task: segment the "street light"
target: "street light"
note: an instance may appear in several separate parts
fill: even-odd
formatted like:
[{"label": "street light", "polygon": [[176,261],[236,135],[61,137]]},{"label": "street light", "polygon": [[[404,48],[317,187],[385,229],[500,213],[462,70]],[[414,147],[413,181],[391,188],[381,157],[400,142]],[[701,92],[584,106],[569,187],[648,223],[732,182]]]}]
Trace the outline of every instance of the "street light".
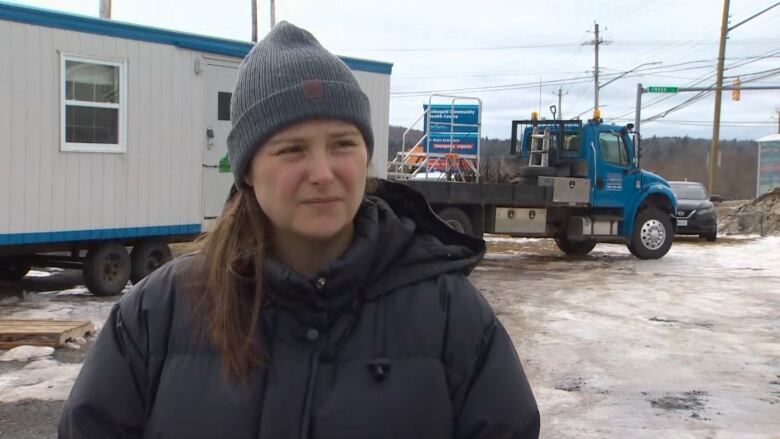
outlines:
[{"label": "street light", "polygon": [[599,89],[603,88],[609,84],[635,71],[641,67],[651,65],[655,65],[662,64],[662,62],[650,62],[648,63],[644,63],[637,66],[629,70],[624,72],[618,76],[603,84],[599,84]]}]

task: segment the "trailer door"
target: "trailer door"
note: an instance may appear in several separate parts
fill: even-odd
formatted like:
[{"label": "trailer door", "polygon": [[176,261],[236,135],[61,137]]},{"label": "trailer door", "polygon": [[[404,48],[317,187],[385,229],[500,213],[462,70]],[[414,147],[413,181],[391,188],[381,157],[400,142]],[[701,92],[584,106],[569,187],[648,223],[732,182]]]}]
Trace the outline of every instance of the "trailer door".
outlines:
[{"label": "trailer door", "polygon": [[227,60],[207,60],[205,72],[205,94],[206,140],[203,153],[202,188],[203,226],[204,231],[210,230],[216,219],[221,213],[233,180],[233,176],[227,158],[227,151],[226,140],[231,128],[230,117],[230,102],[237,75],[238,63]]}]

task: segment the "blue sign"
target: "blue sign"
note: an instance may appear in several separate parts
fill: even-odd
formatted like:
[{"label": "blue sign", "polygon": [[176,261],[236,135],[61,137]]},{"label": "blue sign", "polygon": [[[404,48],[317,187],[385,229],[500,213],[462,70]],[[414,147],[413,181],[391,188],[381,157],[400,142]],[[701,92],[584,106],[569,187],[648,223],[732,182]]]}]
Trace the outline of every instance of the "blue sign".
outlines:
[{"label": "blue sign", "polygon": [[[431,105],[430,116],[430,131],[428,128],[428,116],[425,119],[424,131],[434,133],[448,133],[452,132],[459,133],[475,133],[479,132],[479,105]],[[428,105],[424,105],[424,109],[428,110]]]},{"label": "blue sign", "polygon": [[436,154],[456,153],[462,155],[469,155],[476,156],[478,153],[478,133],[460,133],[452,135],[449,133],[431,133],[427,139],[427,153]]}]

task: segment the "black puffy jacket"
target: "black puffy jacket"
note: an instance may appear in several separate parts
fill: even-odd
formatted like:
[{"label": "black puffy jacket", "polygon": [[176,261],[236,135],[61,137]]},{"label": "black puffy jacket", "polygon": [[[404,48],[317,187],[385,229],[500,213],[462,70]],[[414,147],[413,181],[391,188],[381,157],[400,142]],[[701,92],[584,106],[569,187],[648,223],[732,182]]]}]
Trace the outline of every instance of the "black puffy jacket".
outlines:
[{"label": "black puffy jacket", "polygon": [[220,357],[195,337],[198,332],[184,303],[193,291],[184,291],[178,275],[196,256],[180,257],[150,275],[125,295],[113,309],[72,390],[59,423],[60,438],[362,438],[537,438],[540,414],[510,338],[486,301],[465,277],[484,254],[484,241],[457,233],[438,220],[419,194],[399,184],[382,182],[377,197],[368,199],[359,210],[353,242],[347,252],[313,279],[305,279],[270,258],[266,264],[267,292],[271,300],[261,319],[268,361],[245,381],[227,381],[222,375]]}]

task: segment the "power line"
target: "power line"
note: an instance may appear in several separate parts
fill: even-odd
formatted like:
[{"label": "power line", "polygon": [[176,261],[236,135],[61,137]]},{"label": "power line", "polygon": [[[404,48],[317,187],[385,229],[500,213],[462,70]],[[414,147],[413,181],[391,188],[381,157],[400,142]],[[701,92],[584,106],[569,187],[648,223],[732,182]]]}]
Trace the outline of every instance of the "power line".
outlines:
[{"label": "power line", "polygon": [[[548,48],[575,47],[581,45],[580,43],[537,43],[535,44],[499,46],[450,47],[413,47],[367,48],[337,48],[336,51],[341,52],[345,52],[349,51],[356,52],[449,52],[472,51],[488,51],[519,50]],[[658,44],[669,45],[675,45],[686,44],[696,46],[709,46],[716,45],[717,43],[702,39],[698,40],[665,40],[623,41],[617,44],[623,46],[642,46]],[[755,44],[778,43],[780,39],[752,39],[736,41],[731,43],[740,45]]]},{"label": "power line", "polygon": [[[729,70],[735,68],[740,67],[765,59],[776,56],[778,54],[780,54],[780,50],[774,49],[755,56],[743,57],[748,61],[740,62],[736,62],[726,67],[724,70]],[[674,94],[669,95],[660,97],[643,105],[643,108],[648,108],[662,102],[678,96]],[[685,85],[687,87],[699,85],[703,82],[708,80],[715,76],[714,72],[703,76],[703,77]],[[633,109],[620,114],[618,118],[627,116],[635,111],[635,109]],[[732,58],[736,60],[740,58]],[[744,77],[750,74],[745,74]]]}]

